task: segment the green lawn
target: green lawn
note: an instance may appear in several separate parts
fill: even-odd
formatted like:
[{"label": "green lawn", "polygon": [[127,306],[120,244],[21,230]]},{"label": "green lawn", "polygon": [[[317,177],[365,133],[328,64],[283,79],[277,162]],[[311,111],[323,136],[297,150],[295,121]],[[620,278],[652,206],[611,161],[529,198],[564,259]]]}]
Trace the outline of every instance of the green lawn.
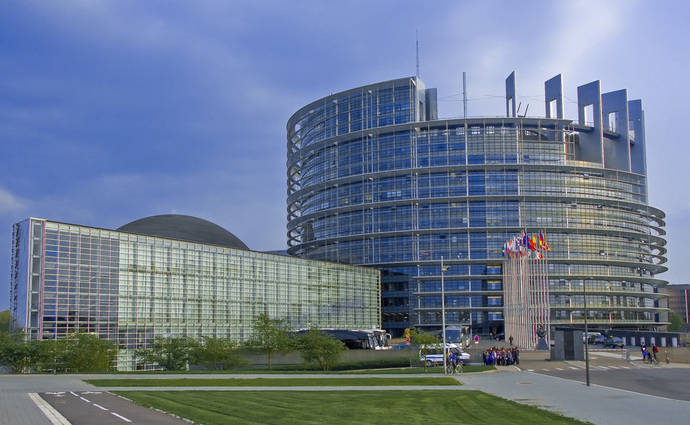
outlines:
[{"label": "green lawn", "polygon": [[317,424],[342,425],[355,423],[360,424],[397,425],[402,424],[505,424],[580,424],[584,423],[532,407],[505,400],[479,391],[455,391],[428,390],[424,391],[328,391],[310,392],[288,391],[268,392],[246,391],[239,392],[205,391],[172,392],[122,391],[116,392],[144,406],[157,408],[206,425],[241,424],[245,425],[300,424]]},{"label": "green lawn", "polygon": [[282,386],[395,386],[418,385],[461,385],[458,381],[451,377],[436,377],[406,378],[312,378],[230,378],[226,379],[208,378],[156,379],[102,379],[84,380],[90,384],[103,387],[173,387],[216,386],[223,387],[230,386],[235,387]]}]

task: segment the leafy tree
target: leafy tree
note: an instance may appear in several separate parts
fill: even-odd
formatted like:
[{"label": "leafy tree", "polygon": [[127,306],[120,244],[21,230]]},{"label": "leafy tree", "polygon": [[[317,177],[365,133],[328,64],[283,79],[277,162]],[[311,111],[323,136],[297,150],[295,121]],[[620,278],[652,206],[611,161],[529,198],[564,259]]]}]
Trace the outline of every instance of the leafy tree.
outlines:
[{"label": "leafy tree", "polygon": [[0,335],[0,364],[10,367],[13,373],[21,373],[37,365],[39,356],[39,348],[37,342],[25,342],[20,335],[13,335],[6,333]]},{"label": "leafy tree", "polygon": [[135,357],[140,361],[146,363],[155,363],[167,370],[186,370],[188,363],[192,357],[192,353],[198,344],[193,339],[184,337],[167,338],[161,337],[155,337],[152,348],[148,349],[140,349],[135,351]]},{"label": "leafy tree", "polygon": [[225,370],[237,365],[245,362],[238,354],[238,344],[230,339],[209,337],[203,337],[202,342],[195,347],[192,352],[192,357],[194,362],[205,366],[209,369],[216,370]]},{"label": "leafy tree", "polygon": [[[439,344],[439,339],[436,335],[429,333],[420,331],[416,329],[411,329],[410,334],[411,340],[411,344],[420,346],[422,354],[426,357],[429,345]],[[426,372],[427,363],[425,360],[424,366]]]},{"label": "leafy tree", "polygon": [[274,353],[279,352],[290,351],[290,340],[287,327],[285,321],[281,319],[271,319],[267,314],[262,313],[255,320],[253,326],[254,333],[251,338],[247,341],[247,345],[253,347],[261,349],[266,353],[267,365],[270,370],[272,366],[272,357]]},{"label": "leafy tree", "polygon": [[86,372],[109,371],[113,369],[113,364],[117,351],[115,345],[110,341],[104,339],[100,339],[97,335],[89,333],[79,333],[63,340],[67,342],[66,352],[67,356],[64,359],[66,370],[74,372]]},{"label": "leafy tree", "polygon": [[10,315],[10,314],[9,310],[3,310],[5,311],[0,311],[0,335],[4,334],[9,333]]},{"label": "leafy tree", "polygon": [[666,329],[670,332],[680,332],[681,328],[683,324],[683,320],[681,315],[675,312],[671,311],[669,314],[670,324]]},{"label": "leafy tree", "polygon": [[329,370],[337,361],[345,350],[345,346],[343,342],[320,332],[317,328],[312,328],[307,332],[300,335],[297,340],[298,349],[305,361],[310,362],[314,361],[318,363],[320,368],[324,371]]}]

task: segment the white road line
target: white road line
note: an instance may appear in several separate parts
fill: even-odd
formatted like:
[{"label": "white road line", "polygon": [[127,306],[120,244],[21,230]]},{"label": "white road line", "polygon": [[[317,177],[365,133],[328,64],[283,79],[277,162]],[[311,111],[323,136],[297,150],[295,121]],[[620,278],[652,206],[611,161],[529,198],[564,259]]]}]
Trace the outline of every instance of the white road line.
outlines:
[{"label": "white road line", "polygon": [[80,396],[79,398],[88,403],[91,403],[90,400],[89,400],[85,398]]},{"label": "white road line", "polygon": [[108,411],[108,409],[101,406],[99,404],[93,403],[94,406],[102,410],[107,411]]},{"label": "white road line", "polygon": [[111,412],[111,414],[121,419],[126,422],[131,423],[132,421],[114,412]]},{"label": "white road line", "polygon": [[28,394],[31,399],[41,411],[53,425],[72,425],[68,420],[49,404],[36,393],[30,393]]},{"label": "white road line", "polygon": [[570,369],[574,370],[578,370],[578,368],[574,367],[570,367]]},{"label": "white road line", "polygon": [[618,369],[618,367],[613,366],[609,366],[610,369]]},{"label": "white road line", "polygon": [[74,393],[76,392],[70,391],[70,395],[71,394],[76,397],[79,397],[78,394]]},{"label": "white road line", "polygon": [[608,370],[608,368],[604,366],[598,366],[599,368],[604,370]]},{"label": "white road line", "polygon": [[627,366],[623,366],[622,369],[629,369],[631,368]]},{"label": "white road line", "polygon": [[556,368],[556,370],[560,371],[564,370],[561,368]]},{"label": "white road line", "polygon": [[533,369],[529,369],[526,371],[530,372],[534,372],[534,370]]}]

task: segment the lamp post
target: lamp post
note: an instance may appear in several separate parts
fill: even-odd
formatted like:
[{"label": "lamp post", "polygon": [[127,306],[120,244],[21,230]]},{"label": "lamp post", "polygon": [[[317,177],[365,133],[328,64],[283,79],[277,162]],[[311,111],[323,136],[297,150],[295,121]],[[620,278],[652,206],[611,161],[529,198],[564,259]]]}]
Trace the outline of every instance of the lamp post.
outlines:
[{"label": "lamp post", "polygon": [[583,290],[584,312],[585,339],[585,355],[586,385],[590,386],[589,364],[588,341],[589,340],[588,335],[588,325],[587,318],[588,314],[587,310],[586,291],[586,280],[583,280]]},{"label": "lamp post", "polygon": [[445,300],[444,277],[444,273],[448,270],[448,266],[444,266],[443,260],[443,256],[441,256],[441,282],[442,312],[442,329],[443,351],[442,349],[443,356],[443,360],[444,374],[447,374],[447,366],[446,343],[446,334],[445,305]]}]

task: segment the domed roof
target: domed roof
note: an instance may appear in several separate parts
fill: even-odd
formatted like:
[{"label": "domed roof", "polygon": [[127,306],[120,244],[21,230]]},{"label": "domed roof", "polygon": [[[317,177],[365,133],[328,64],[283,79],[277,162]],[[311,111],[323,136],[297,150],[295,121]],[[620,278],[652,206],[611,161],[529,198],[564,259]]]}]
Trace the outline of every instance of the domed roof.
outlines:
[{"label": "domed roof", "polygon": [[131,222],[116,229],[118,231],[142,235],[160,237],[191,242],[213,245],[238,249],[249,250],[249,248],[237,237],[225,229],[211,222],[195,217],[183,215],[170,215],[157,215],[144,218]]}]

